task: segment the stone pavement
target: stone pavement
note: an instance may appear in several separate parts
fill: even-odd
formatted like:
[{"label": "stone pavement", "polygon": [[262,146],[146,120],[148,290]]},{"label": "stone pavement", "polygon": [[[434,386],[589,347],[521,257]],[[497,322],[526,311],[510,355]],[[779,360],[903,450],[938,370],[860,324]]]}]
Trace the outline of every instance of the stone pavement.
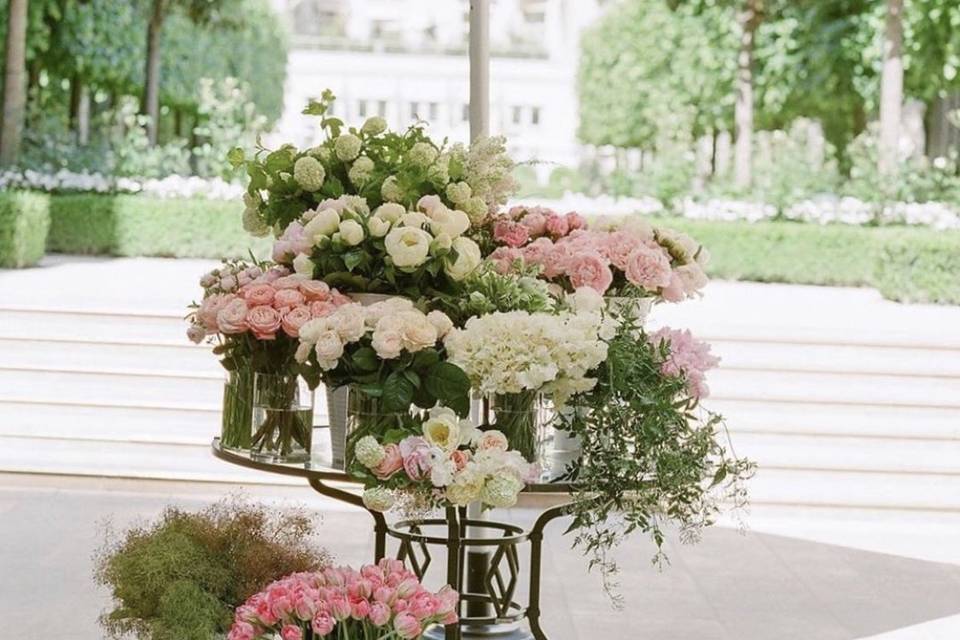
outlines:
[{"label": "stone pavement", "polygon": [[[677,640],[852,640],[879,635],[877,640],[943,640],[960,637],[960,566],[922,561],[779,536],[717,528],[708,531],[700,545],[666,547],[672,563],[660,572],[650,565],[651,545],[637,538],[619,552],[624,610],[615,612],[601,590],[599,576],[587,572],[584,560],[562,536],[563,521],[548,530],[544,568],[545,626],[551,640],[591,640],[601,638],[649,638]],[[104,637],[95,620],[108,603],[108,595],[92,585],[91,556],[102,541],[103,522],[108,518],[116,529],[155,515],[168,503],[196,509],[226,494],[232,487],[215,484],[19,475],[0,475],[0,617],[8,630],[15,619],[20,640],[94,640]],[[372,548],[369,517],[310,493],[307,488],[257,486],[245,490],[252,497],[279,504],[308,504],[321,514],[320,540],[340,562],[355,564],[367,561]],[[517,511],[509,516],[521,521],[531,519],[531,512]]]}]

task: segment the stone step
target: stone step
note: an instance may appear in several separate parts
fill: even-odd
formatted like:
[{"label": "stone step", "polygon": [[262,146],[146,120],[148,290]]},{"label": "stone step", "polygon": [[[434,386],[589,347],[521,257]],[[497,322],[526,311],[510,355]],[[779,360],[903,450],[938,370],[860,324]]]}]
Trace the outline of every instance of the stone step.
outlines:
[{"label": "stone step", "polygon": [[0,338],[0,367],[18,367],[56,369],[66,367],[81,368],[92,371],[129,370],[163,370],[222,375],[223,371],[209,347],[192,345],[184,341],[179,344],[153,344],[141,342],[99,341]]},{"label": "stone step", "polygon": [[141,341],[151,344],[189,344],[185,334],[188,324],[183,318],[188,311],[174,314],[167,312],[95,311],[59,310],[0,307],[0,338],[52,339],[71,340],[100,340]]}]

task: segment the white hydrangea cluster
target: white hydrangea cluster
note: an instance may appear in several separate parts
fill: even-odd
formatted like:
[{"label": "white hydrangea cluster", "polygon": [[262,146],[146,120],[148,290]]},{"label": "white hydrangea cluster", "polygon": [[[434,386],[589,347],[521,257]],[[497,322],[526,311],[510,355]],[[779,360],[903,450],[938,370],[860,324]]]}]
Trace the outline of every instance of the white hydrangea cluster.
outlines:
[{"label": "white hydrangea cluster", "polygon": [[371,341],[371,345],[381,359],[387,360],[399,357],[403,351],[414,353],[437,344],[452,328],[452,322],[444,313],[437,311],[425,314],[415,308],[408,298],[391,298],[366,307],[358,303],[342,305],[329,315],[313,319],[304,324],[299,331],[300,343],[295,357],[298,362],[304,362],[315,352],[320,368],[328,371],[336,368],[347,346],[368,337]]},{"label": "white hydrangea cluster", "polygon": [[500,136],[477,139],[469,148],[461,144],[454,145],[449,153],[463,169],[463,178],[470,187],[472,195],[463,202],[456,202],[469,216],[476,224],[482,222],[490,212],[505,204],[510,195],[516,192],[518,185],[512,174],[514,163],[506,153],[506,139]]},{"label": "white hydrangea cluster", "polygon": [[557,315],[515,311],[494,313],[469,319],[464,328],[451,331],[445,342],[450,361],[462,368],[470,377],[475,389],[481,394],[510,394],[525,391],[540,391],[553,395],[554,401],[561,405],[574,393],[592,388],[596,381],[587,374],[607,357],[607,345],[603,338],[610,336],[615,327],[598,312],[564,312]]}]

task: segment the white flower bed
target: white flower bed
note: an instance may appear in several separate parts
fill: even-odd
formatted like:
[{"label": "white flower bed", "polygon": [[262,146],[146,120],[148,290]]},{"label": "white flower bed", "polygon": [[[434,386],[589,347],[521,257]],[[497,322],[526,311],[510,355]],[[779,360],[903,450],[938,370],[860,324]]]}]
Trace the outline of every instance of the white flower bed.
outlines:
[{"label": "white flower bed", "polygon": [[79,173],[63,170],[53,173],[43,173],[28,169],[23,171],[7,170],[0,173],[0,190],[15,188],[28,189],[49,192],[106,193],[140,193],[160,198],[199,198],[219,200],[230,200],[239,199],[245,190],[241,185],[230,183],[219,178],[202,178],[194,176],[171,175],[161,179],[139,179],[105,176],[98,173]]}]

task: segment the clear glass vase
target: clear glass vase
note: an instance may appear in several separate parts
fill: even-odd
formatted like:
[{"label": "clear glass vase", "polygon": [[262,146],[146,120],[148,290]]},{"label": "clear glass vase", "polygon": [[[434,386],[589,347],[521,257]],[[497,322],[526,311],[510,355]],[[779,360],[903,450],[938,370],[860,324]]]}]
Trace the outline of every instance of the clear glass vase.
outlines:
[{"label": "clear glass vase", "polygon": [[293,463],[310,461],[312,440],[314,396],[304,380],[295,374],[266,374],[258,373],[254,376],[250,452],[252,458],[270,462]]},{"label": "clear glass vase", "polygon": [[221,446],[228,449],[243,451],[249,450],[251,433],[250,426],[252,420],[254,373],[249,367],[241,367],[236,370],[227,372],[224,383],[221,426]]},{"label": "clear glass vase", "polygon": [[488,416],[486,422],[507,436],[511,448],[519,451],[525,459],[531,462],[540,461],[540,445],[543,440],[546,423],[546,412],[539,393],[530,391],[512,394],[496,394],[490,399]]},{"label": "clear glass vase", "polygon": [[367,435],[372,435],[380,441],[387,432],[401,425],[404,417],[409,415],[409,412],[403,413],[392,412],[388,413],[383,410],[381,399],[365,393],[355,386],[350,386],[347,401],[347,425],[344,468],[349,469],[353,461],[353,453],[356,442],[361,438]]}]

